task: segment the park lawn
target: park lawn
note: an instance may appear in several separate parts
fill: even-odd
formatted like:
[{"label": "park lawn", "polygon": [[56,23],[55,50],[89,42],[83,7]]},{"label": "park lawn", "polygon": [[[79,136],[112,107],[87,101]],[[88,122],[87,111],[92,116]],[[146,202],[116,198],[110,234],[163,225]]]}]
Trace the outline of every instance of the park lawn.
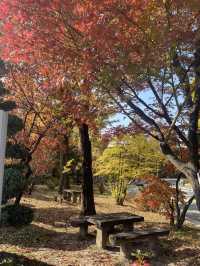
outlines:
[{"label": "park lawn", "polygon": [[[76,205],[67,203],[60,204],[54,201],[54,193],[49,191],[43,187],[38,187],[31,197],[23,197],[23,203],[35,209],[35,217],[34,221],[31,225],[21,228],[17,228],[5,227],[0,229],[0,256],[5,258],[8,254],[11,257],[15,256],[19,260],[19,264],[15,263],[14,266],[24,266],[28,265],[35,266],[49,266],[47,265],[64,266],[95,265],[100,266],[106,265],[110,266],[119,265],[119,253],[115,250],[98,250],[95,245],[95,238],[91,237],[81,242],[78,236],[78,229],[69,227],[66,229],[55,226],[55,222],[64,222],[72,216],[79,213],[79,209]],[[200,230],[187,226],[181,232],[171,233],[169,239],[161,241],[162,251],[158,257],[152,260],[152,265],[170,265],[191,266],[200,265]],[[113,199],[109,196],[104,196],[96,195],[95,199],[97,212],[122,212],[126,211],[136,213],[144,216],[146,222],[137,226],[144,227],[154,225],[167,226],[165,218],[153,213],[136,211],[133,207],[130,202],[125,202],[125,206],[116,206]],[[94,228],[91,228],[91,233],[94,234]]]}]

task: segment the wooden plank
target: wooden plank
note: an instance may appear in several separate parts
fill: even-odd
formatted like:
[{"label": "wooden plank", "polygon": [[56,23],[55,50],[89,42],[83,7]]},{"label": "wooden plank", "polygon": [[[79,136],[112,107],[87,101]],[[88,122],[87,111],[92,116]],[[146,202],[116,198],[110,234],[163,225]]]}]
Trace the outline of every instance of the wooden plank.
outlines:
[{"label": "wooden plank", "polygon": [[142,239],[146,238],[157,237],[165,236],[169,235],[170,230],[166,229],[157,229],[151,228],[153,229],[145,230],[134,230],[133,232],[129,232],[125,233],[125,232],[112,235],[110,235],[110,240],[112,244],[117,244],[123,242],[130,242],[134,240]]},{"label": "wooden plank", "polygon": [[71,218],[70,221],[71,226],[76,227],[80,227],[80,226],[85,224],[86,225],[90,225],[92,224],[88,222],[86,218],[87,217],[73,217],[75,218]]},{"label": "wooden plank", "polygon": [[64,190],[63,191],[63,192],[74,193],[81,193],[81,190],[70,189],[66,189]]}]

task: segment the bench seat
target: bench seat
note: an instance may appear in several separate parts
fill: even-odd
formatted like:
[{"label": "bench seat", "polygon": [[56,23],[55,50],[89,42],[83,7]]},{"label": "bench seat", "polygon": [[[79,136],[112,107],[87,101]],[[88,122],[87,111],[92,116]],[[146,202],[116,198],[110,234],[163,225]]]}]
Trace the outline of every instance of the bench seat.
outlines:
[{"label": "bench seat", "polygon": [[167,229],[151,229],[149,230],[135,230],[131,232],[124,232],[116,234],[110,236],[110,239],[111,243],[116,244],[126,241],[124,242],[131,242],[135,240],[147,238],[152,237],[158,237],[170,235],[169,234],[170,231]]},{"label": "bench seat", "polygon": [[144,242],[144,240],[150,240],[145,242],[150,246],[150,247],[155,249],[156,251],[159,246],[159,243],[157,242],[158,238],[166,236],[168,236],[170,232],[170,230],[166,229],[150,228],[152,229],[140,230],[136,230],[129,232],[124,232],[111,235],[110,236],[109,238],[112,245],[119,245],[120,247],[120,254],[121,260],[128,259],[131,257],[131,254],[133,250],[134,243],[136,244],[137,242],[137,245],[139,241]]}]

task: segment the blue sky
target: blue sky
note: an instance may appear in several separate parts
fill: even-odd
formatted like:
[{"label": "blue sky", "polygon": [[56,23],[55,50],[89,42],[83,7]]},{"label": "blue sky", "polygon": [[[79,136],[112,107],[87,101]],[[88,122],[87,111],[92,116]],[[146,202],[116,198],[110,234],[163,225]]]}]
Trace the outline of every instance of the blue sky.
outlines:
[{"label": "blue sky", "polygon": [[[125,115],[119,113],[115,115],[109,119],[109,122],[112,123],[112,127],[113,125],[114,127],[117,126],[121,125],[126,126],[128,125],[130,121]],[[109,126],[107,126],[108,129],[111,125],[107,125]]]},{"label": "blue sky", "polygon": [[[130,120],[131,119],[127,118],[128,117],[120,113],[119,113],[115,115],[110,118],[109,121],[111,124],[107,126],[107,128],[118,126],[127,126],[129,124]],[[140,97],[148,104],[152,104],[153,100],[152,102],[152,96],[153,96],[151,92],[150,91],[140,92]]]}]

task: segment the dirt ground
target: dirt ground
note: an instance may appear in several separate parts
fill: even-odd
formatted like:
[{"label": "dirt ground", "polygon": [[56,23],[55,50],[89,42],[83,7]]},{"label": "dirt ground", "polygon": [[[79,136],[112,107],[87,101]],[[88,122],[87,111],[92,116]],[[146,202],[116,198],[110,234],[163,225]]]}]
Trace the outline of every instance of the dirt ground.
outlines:
[{"label": "dirt ground", "polygon": [[[103,250],[98,250],[95,245],[95,229],[91,227],[90,232],[94,235],[85,240],[80,240],[78,234],[78,229],[70,227],[64,228],[60,228],[54,223],[59,222],[66,222],[70,217],[79,213],[79,208],[76,204],[60,203],[54,201],[54,194],[43,187],[38,187],[31,197],[23,197],[23,203],[35,209],[35,217],[34,221],[31,225],[18,229],[10,227],[4,227],[0,228],[0,259],[9,256],[14,256],[19,260],[19,264],[4,264],[10,266],[27,266],[25,265],[40,266],[44,265],[65,266],[119,266],[119,249]],[[176,233],[172,232],[167,240],[161,240],[161,251],[158,257],[151,259],[151,265],[159,266],[170,265],[191,266],[200,265],[200,230],[187,226],[183,230]],[[116,206],[114,200],[109,196],[103,196],[97,195],[95,198],[97,213],[104,212],[104,213],[115,212],[132,212],[144,216],[146,222],[136,225],[142,227],[155,225],[164,227],[168,226],[165,219],[159,215],[153,213],[136,211],[133,207],[130,202],[125,202],[125,206]]]}]

